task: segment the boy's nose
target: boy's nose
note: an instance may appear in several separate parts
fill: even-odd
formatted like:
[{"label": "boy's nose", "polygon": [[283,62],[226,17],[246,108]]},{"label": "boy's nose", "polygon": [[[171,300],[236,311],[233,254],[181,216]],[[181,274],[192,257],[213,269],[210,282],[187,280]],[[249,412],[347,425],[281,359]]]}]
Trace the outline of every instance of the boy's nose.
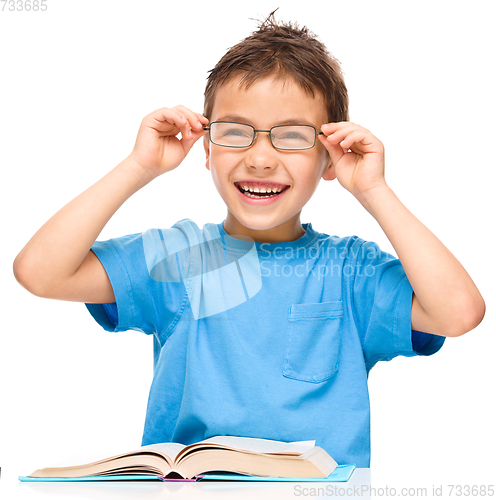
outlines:
[{"label": "boy's nose", "polygon": [[273,168],[277,166],[277,152],[270,140],[270,134],[265,132],[257,132],[253,144],[248,148],[246,158],[247,166],[258,168]]}]

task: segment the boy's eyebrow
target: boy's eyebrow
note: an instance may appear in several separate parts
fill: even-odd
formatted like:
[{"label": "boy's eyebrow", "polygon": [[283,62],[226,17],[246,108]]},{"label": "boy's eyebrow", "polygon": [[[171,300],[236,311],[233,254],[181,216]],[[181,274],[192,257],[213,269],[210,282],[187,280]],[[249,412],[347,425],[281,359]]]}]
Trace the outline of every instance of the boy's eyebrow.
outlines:
[{"label": "boy's eyebrow", "polygon": [[[250,121],[246,118],[239,115],[226,115],[215,121],[237,122],[238,123],[249,124],[251,125]],[[289,119],[278,122],[275,126],[282,125],[306,125],[315,126],[307,120],[300,118],[294,119]]]}]

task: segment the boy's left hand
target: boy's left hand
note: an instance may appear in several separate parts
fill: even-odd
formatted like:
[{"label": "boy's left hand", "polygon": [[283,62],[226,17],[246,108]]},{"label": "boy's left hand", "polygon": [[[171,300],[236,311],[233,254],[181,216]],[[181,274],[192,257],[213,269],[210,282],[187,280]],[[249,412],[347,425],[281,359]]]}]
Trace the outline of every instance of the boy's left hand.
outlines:
[{"label": "boy's left hand", "polygon": [[367,192],[376,188],[386,185],[384,174],[385,160],[384,147],[381,141],[374,136],[369,130],[351,122],[339,122],[322,125],[321,130],[326,135],[318,135],[319,139],[328,151],[332,162],[331,166],[324,176],[328,181],[336,177],[340,184],[354,195],[362,203]]}]

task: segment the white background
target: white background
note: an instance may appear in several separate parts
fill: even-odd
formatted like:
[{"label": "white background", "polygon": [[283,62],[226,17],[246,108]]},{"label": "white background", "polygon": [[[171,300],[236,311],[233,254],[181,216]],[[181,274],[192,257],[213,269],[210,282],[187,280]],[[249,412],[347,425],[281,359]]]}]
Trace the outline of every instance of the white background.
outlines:
[{"label": "white background", "polygon": [[[0,142],[2,243],[1,247],[2,325],[0,340],[1,397],[0,428],[0,491],[16,483],[16,477],[72,455],[102,449],[132,449],[140,445],[152,368],[152,339],[136,332],[108,333],[99,327],[82,304],[35,298],[13,279],[12,261],[31,236],[61,207],[108,172],[131,152],[142,117],[160,107],[182,104],[201,113],[206,76],[226,50],[256,29],[258,20],[280,6],[276,19],[293,20],[315,32],[342,64],[350,96],[350,120],[371,130],[386,146],[386,181],[410,211],[437,235],[466,268],[486,300],[487,311],[483,324],[461,338],[447,339],[441,351],[431,357],[401,358],[376,365],[369,377],[372,418],[372,479],[379,484],[494,484],[495,369],[494,266],[495,96],[495,19],[492,1],[324,1],[175,2],[167,1],[47,1],[47,12],[0,12]],[[171,225],[187,217],[199,224],[223,222],[227,212],[206,168],[200,141],[180,167],[151,183],[125,203],[102,231],[99,240]],[[312,222],[314,229],[332,235],[356,235],[376,242],[386,251],[396,253],[378,224],[349,192],[335,182],[323,182],[302,213],[302,222]]]}]

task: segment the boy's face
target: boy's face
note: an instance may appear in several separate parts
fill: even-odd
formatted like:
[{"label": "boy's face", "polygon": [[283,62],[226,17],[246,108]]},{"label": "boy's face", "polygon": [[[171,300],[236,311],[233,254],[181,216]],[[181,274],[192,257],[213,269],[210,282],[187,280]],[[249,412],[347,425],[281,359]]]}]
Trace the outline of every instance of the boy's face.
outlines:
[{"label": "boy's face", "polygon": [[[301,210],[312,196],[325,172],[326,181],[335,178],[329,171],[330,159],[326,150],[318,139],[311,149],[288,151],[275,149],[271,144],[268,133],[260,132],[251,146],[240,148],[220,146],[211,143],[207,134],[204,139],[206,155],[206,167],[211,171],[214,184],[229,210],[224,225],[226,232],[231,235],[245,235],[256,241],[267,242],[292,241],[302,236],[304,232],[299,219]],[[251,125],[257,130],[268,130],[272,127],[289,123],[312,125],[319,133],[321,125],[328,122],[326,109],[322,95],[318,94],[312,97],[293,81],[268,76],[257,81],[247,89],[238,85],[239,78],[232,78],[217,90],[210,120],[236,122]],[[241,181],[251,181],[261,183],[274,183],[288,187],[284,192],[273,199],[253,202],[240,192],[236,184]]]}]

